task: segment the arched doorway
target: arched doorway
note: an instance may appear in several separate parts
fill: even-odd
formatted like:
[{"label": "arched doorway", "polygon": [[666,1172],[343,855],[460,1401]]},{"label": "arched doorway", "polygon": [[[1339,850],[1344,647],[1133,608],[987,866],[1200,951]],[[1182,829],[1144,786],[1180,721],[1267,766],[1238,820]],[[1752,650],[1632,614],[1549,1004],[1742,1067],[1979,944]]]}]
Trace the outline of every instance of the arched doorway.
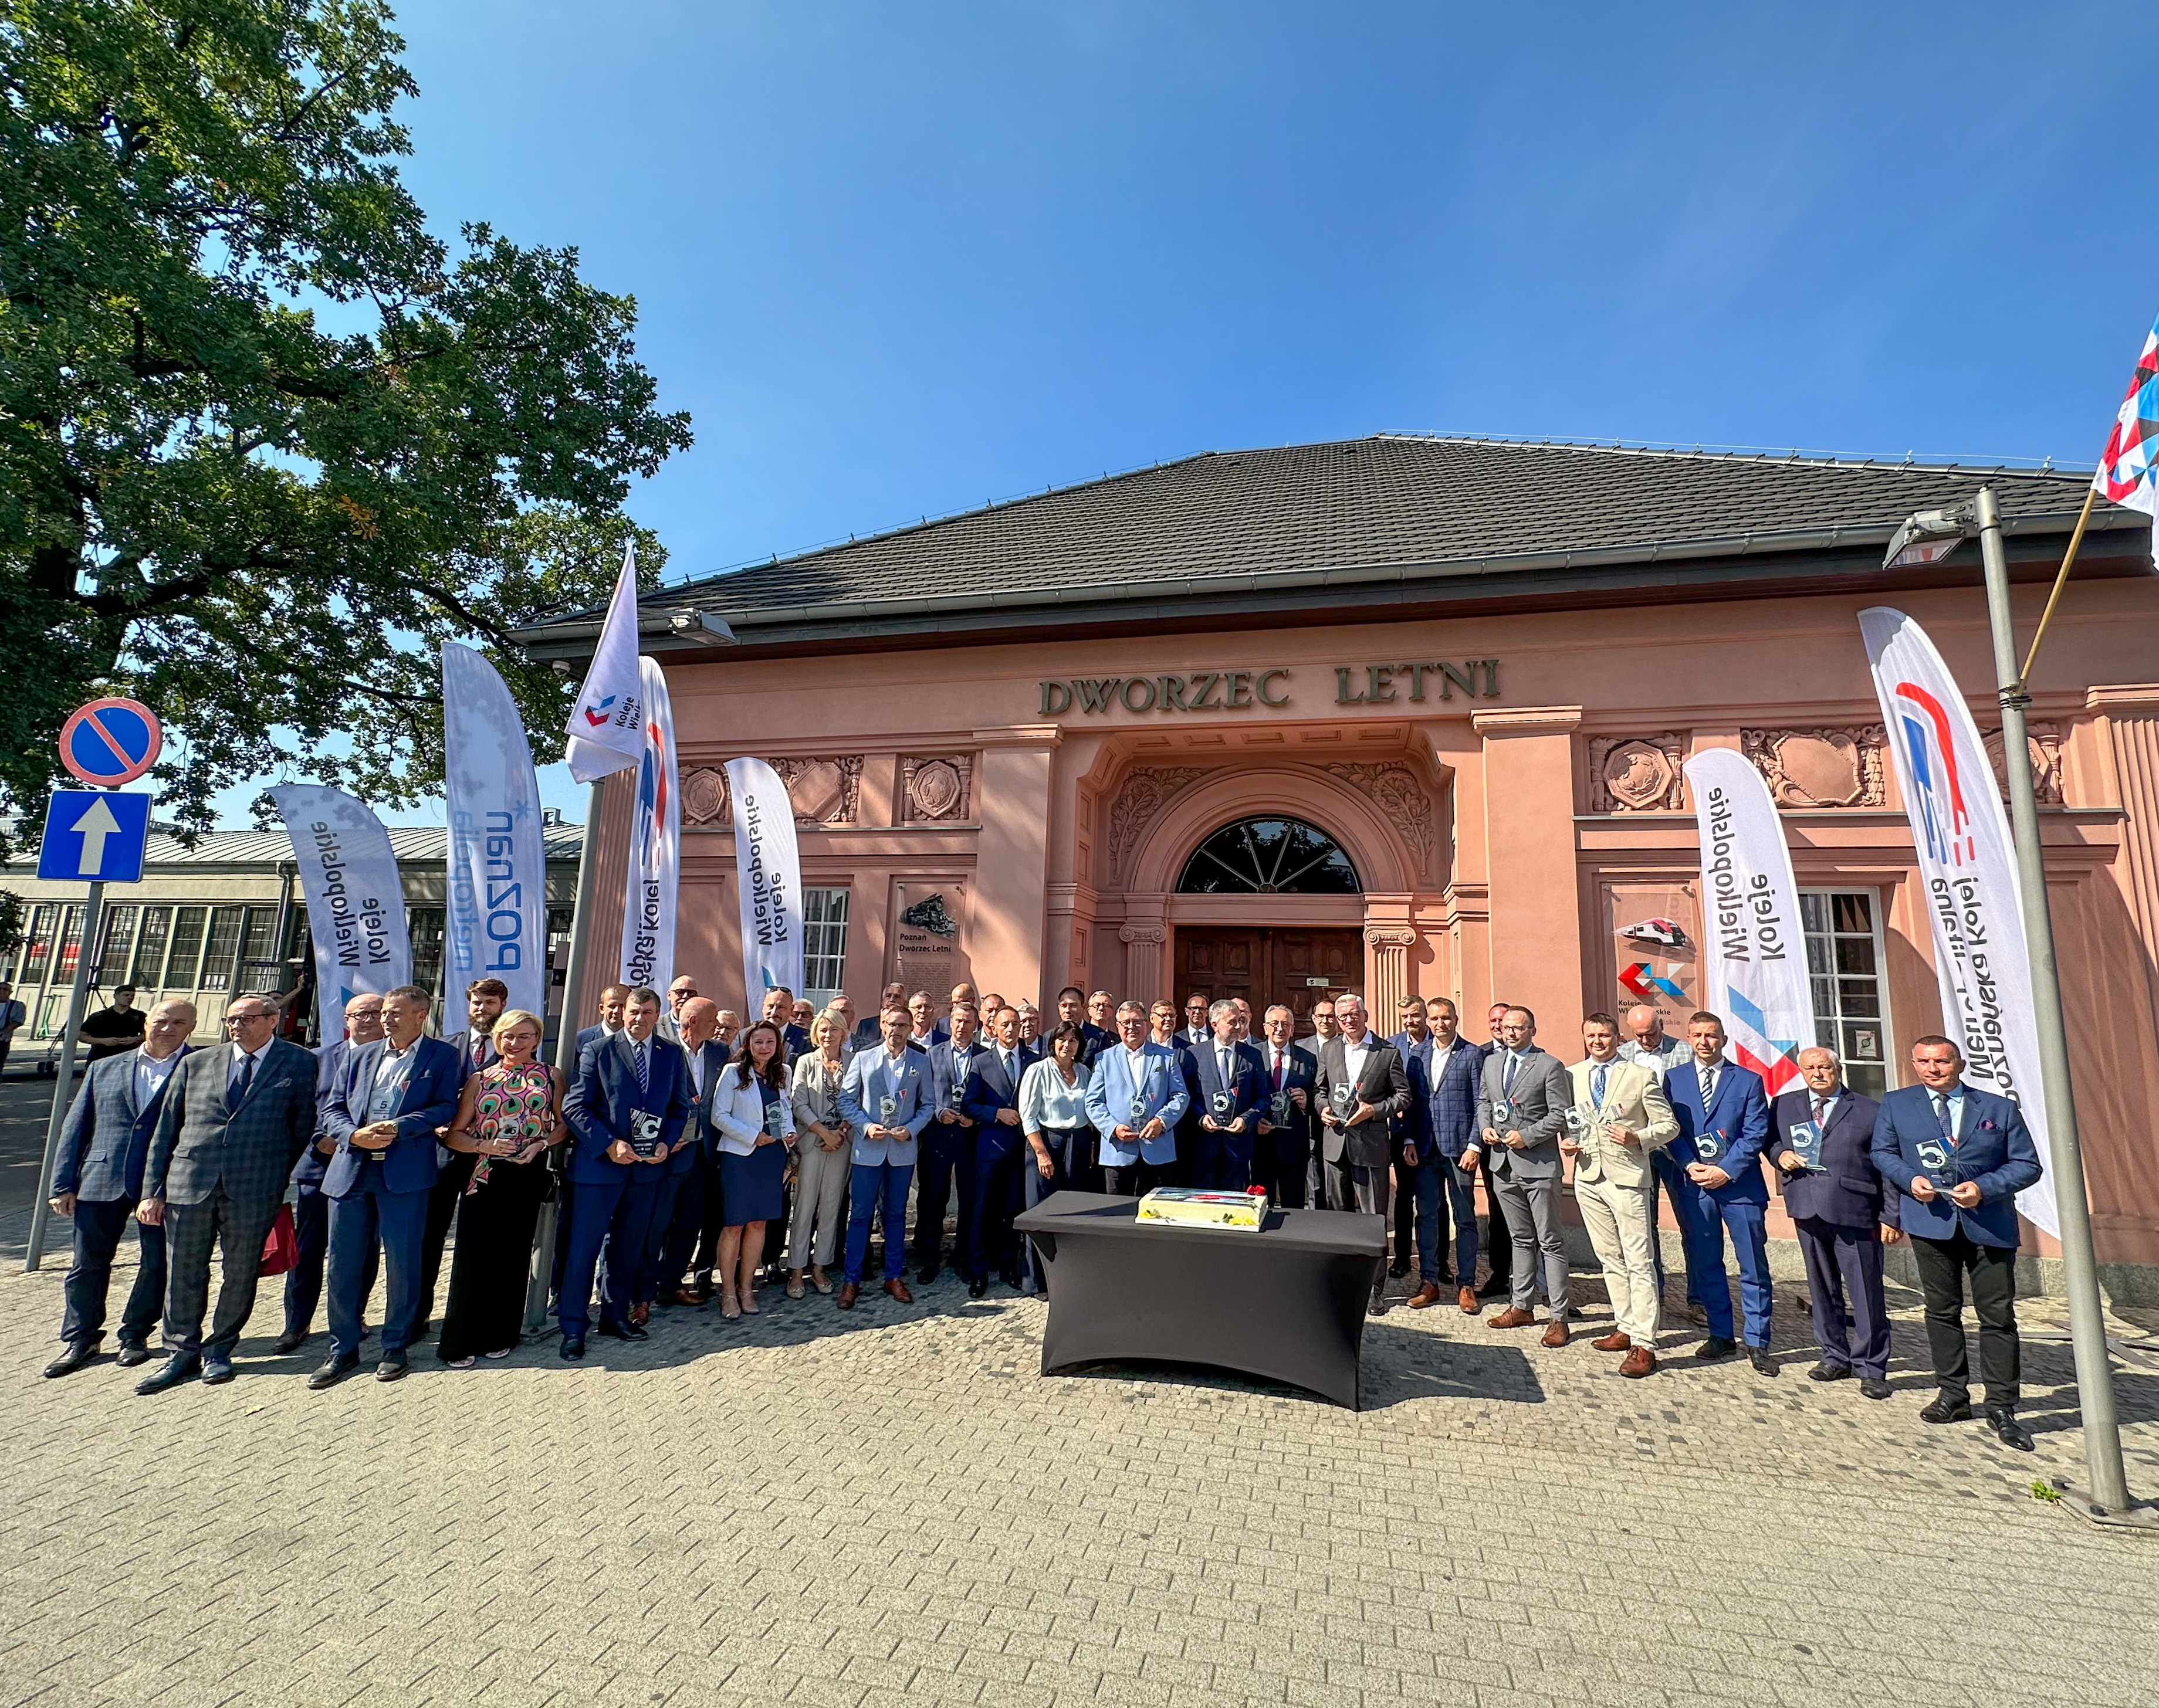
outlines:
[{"label": "arched doorway", "polygon": [[[1256,1026],[1270,1006],[1287,1006],[1296,1017],[1299,1034],[1310,1033],[1309,1010],[1321,994],[1361,985],[1364,960],[1361,933],[1358,929],[1284,924],[1181,925],[1176,933],[1176,1002],[1198,991],[1211,1000],[1241,996],[1251,1005]],[[1199,841],[1183,865],[1175,891],[1179,896],[1360,896],[1363,884],[1353,859],[1333,836],[1308,821],[1282,815],[1245,816],[1220,826]]]}]

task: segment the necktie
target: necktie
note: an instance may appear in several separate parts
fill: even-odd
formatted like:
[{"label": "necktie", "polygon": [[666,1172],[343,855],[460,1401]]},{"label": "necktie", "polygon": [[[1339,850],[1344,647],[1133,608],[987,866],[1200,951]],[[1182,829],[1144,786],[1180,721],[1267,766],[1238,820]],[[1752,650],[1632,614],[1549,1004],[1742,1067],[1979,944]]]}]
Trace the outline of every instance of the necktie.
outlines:
[{"label": "necktie", "polygon": [[243,1065],[238,1083],[237,1100],[244,1100],[250,1089],[256,1067],[256,1059],[251,1054],[243,1058]]},{"label": "necktie", "polygon": [[1592,1079],[1592,1101],[1601,1108],[1604,1101],[1608,1069],[1608,1064],[1599,1064],[1593,1070]]},{"label": "necktie", "polygon": [[1274,1053],[1273,1073],[1273,1089],[1278,1092],[1282,1089],[1284,1064],[1281,1052],[1277,1048]]},{"label": "necktie", "polygon": [[1826,1104],[1823,1098],[1817,1096],[1812,1099],[1813,1118],[1818,1127],[1825,1124]]},{"label": "necktie", "polygon": [[1230,1053],[1226,1050],[1219,1051],[1218,1070],[1220,1082],[1225,1089],[1230,1085],[1233,1077]]},{"label": "necktie", "polygon": [[1009,1084],[1016,1082],[1012,1053],[1009,1050],[1001,1051],[1002,1064]]},{"label": "necktie", "polygon": [[634,1050],[638,1082],[641,1094],[649,1090],[649,1067],[645,1044],[639,1043]]},{"label": "necktie", "polygon": [[1520,1058],[1509,1051],[1503,1075],[1503,1093],[1509,1093],[1520,1065]]},{"label": "necktie", "polygon": [[1936,1115],[1944,1136],[1954,1149],[1957,1142],[1946,1094],[1933,1093]]},{"label": "necktie", "polygon": [[484,1066],[484,1059],[488,1040],[484,1035],[475,1039],[473,1053],[473,1065],[475,1071]]},{"label": "necktie", "polygon": [[1714,1101],[1716,1074],[1713,1068],[1703,1067],[1699,1072],[1702,1106],[1706,1111]]}]

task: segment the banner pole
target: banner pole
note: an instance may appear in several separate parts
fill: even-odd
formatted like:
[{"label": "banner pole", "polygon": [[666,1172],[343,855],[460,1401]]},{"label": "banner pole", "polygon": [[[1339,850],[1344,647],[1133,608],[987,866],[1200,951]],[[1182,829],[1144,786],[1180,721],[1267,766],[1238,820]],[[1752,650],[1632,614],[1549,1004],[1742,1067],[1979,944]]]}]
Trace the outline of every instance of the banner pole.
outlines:
[{"label": "banner pole", "polygon": [[1996,499],[1990,487],[1982,487],[1975,497],[1990,624],[2001,713],[2004,754],[2022,907],[2031,965],[2031,981],[2087,1468],[2091,1504],[2116,1514],[2130,1505],[2077,1126],[2025,717],[2029,697],[2017,673],[2009,582]]},{"label": "banner pole", "polygon": [[[576,1073],[577,1053],[575,1041],[582,1011],[582,985],[588,954],[591,915],[597,882],[597,845],[608,778],[603,776],[592,782],[581,843],[577,884],[557,1041],[555,1064],[567,1081]],[[558,1172],[557,1198],[542,1205],[536,1236],[535,1255],[528,1285],[526,1332],[536,1334],[545,1326],[561,1196],[567,1188]]]},{"label": "banner pole", "polygon": [[25,1273],[39,1269],[62,1126],[70,1099],[75,1061],[91,965],[98,953],[103,882],[89,885],[72,982],[58,1074],[49,1116],[25,1257]]},{"label": "banner pole", "polygon": [[2038,650],[2070,574],[2097,495],[2096,485],[2087,490],[2084,503],[2069,541],[2034,637],[2023,664],[2019,682],[2028,681]]}]

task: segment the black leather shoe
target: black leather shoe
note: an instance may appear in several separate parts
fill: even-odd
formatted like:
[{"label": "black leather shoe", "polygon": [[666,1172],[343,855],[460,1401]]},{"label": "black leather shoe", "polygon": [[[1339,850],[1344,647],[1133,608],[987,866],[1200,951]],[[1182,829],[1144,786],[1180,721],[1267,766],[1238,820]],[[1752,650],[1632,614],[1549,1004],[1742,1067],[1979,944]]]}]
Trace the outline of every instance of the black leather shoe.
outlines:
[{"label": "black leather shoe", "polygon": [[1778,1374],[1778,1366],[1768,1348],[1749,1346],[1747,1350],[1748,1359],[1755,1371],[1764,1377],[1774,1378]]},{"label": "black leather shoe", "polygon": [[400,1379],[408,1373],[409,1363],[406,1353],[401,1349],[396,1351],[385,1353],[375,1373],[377,1381],[390,1382]]},{"label": "black leather shoe", "polygon": [[1987,1424],[1997,1438],[2006,1446],[2018,1451],[2028,1452],[2035,1451],[2033,1438],[2028,1431],[2008,1410],[1990,1409],[1986,1415]]},{"label": "black leather shoe", "polygon": [[168,1358],[159,1369],[138,1382],[135,1391],[141,1395],[154,1395],[178,1385],[199,1375],[202,1369],[201,1360],[196,1356],[176,1354]]},{"label": "black leather shoe", "polygon": [[1388,1272],[1390,1276],[1398,1279],[1404,1277],[1408,1274],[1410,1266],[1408,1260],[1405,1259],[1397,1260],[1390,1265]]},{"label": "black leather shoe", "polygon": [[581,1360],[584,1358],[586,1350],[585,1338],[581,1336],[564,1336],[557,1350],[560,1358],[566,1361]]},{"label": "black leather shoe", "polygon": [[289,1355],[300,1348],[309,1337],[307,1330],[287,1330],[279,1337],[273,1345],[273,1352],[279,1356]]},{"label": "black leather shoe", "polygon": [[235,1372],[230,1359],[207,1355],[203,1359],[201,1379],[205,1385],[221,1385],[234,1380]]},{"label": "black leather shoe", "polygon": [[919,1267],[917,1271],[916,1279],[917,1285],[929,1285],[936,1279],[940,1272],[940,1265],[931,1265]]},{"label": "black leather shoe", "polygon": [[65,1351],[45,1367],[43,1372],[44,1378],[55,1379],[72,1373],[93,1361],[99,1354],[101,1343],[101,1338],[69,1343]]},{"label": "black leather shoe", "polygon": [[1015,1290],[1019,1290],[1022,1285],[1021,1276],[1016,1269],[1007,1269],[1000,1271],[1000,1279],[1007,1286]]},{"label": "black leather shoe", "polygon": [[1488,1298],[1511,1294],[1510,1278],[1494,1275],[1477,1289],[1478,1297]]},{"label": "black leather shoe", "polygon": [[623,1338],[630,1341],[641,1342],[650,1340],[649,1330],[641,1323],[633,1322],[625,1324],[622,1331]]},{"label": "black leather shoe", "polygon": [[630,1337],[628,1330],[624,1325],[602,1321],[593,1332],[603,1338],[628,1340]]},{"label": "black leather shoe", "polygon": [[1968,1421],[1974,1416],[1969,1401],[1958,1400],[1946,1395],[1939,1395],[1935,1400],[1922,1410],[1919,1415],[1922,1421],[1937,1425]]},{"label": "black leather shoe", "polygon": [[1890,1400],[1893,1395],[1893,1390],[1886,1379],[1872,1377],[1861,1377],[1859,1385],[1859,1392],[1867,1400],[1878,1401]]},{"label": "black leather shoe", "polygon": [[1810,1379],[1816,1382],[1830,1383],[1850,1379],[1854,1374],[1850,1366],[1835,1364],[1825,1360],[1812,1367],[1808,1373]]},{"label": "black leather shoe", "polygon": [[967,1289],[968,1297],[971,1299],[981,1299],[986,1295],[988,1284],[986,1278],[970,1281]]},{"label": "black leather shoe", "polygon": [[360,1361],[357,1352],[339,1355],[335,1351],[308,1377],[307,1385],[312,1390],[320,1391],[332,1387],[357,1368]]},{"label": "black leather shoe", "polygon": [[122,1339],[115,1359],[116,1363],[121,1368],[133,1368],[148,1361],[151,1356],[149,1349],[143,1344]]},{"label": "black leather shoe", "polygon": [[1732,1339],[1712,1336],[1703,1342],[1695,1353],[1696,1359],[1704,1361],[1714,1361],[1732,1356],[1737,1349],[1736,1344]]}]

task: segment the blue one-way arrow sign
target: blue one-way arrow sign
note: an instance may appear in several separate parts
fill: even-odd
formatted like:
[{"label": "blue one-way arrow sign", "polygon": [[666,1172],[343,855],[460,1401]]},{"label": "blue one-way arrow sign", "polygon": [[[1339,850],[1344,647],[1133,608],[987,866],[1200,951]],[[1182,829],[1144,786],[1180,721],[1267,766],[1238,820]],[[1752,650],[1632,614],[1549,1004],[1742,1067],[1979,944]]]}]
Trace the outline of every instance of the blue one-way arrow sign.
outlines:
[{"label": "blue one-way arrow sign", "polygon": [[152,797],[147,794],[84,790],[56,791],[50,798],[37,872],[40,880],[67,882],[137,882],[142,879]]}]

